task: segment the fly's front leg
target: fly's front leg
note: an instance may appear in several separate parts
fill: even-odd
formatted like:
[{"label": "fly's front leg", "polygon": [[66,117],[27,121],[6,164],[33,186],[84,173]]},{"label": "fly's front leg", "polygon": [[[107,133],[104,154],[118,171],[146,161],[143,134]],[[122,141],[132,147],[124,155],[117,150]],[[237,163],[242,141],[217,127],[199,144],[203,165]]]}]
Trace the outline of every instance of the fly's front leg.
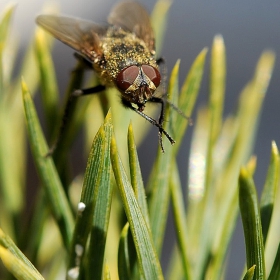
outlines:
[{"label": "fly's front leg", "polygon": [[48,152],[46,156],[49,156],[53,154],[61,140],[62,136],[65,131],[66,124],[68,123],[68,120],[71,106],[74,99],[74,98],[91,94],[95,94],[99,93],[104,90],[105,90],[105,86],[101,85],[98,85],[92,88],[75,90],[70,96],[67,101],[63,114],[61,124],[59,128],[58,134],[54,142]]},{"label": "fly's front leg", "polygon": [[162,98],[154,97],[153,97],[148,101],[151,102],[156,103],[160,103],[161,105],[161,109],[160,114],[159,121],[158,121],[160,125],[162,125],[164,120],[164,118],[165,104]]},{"label": "fly's front leg", "polygon": [[86,89],[81,89],[75,90],[72,94],[73,97],[77,97],[82,96],[93,94],[100,93],[100,92],[105,90],[105,86],[101,85],[97,85],[97,86]]},{"label": "fly's front leg", "polygon": [[[172,145],[175,143],[174,139],[163,129],[162,125],[164,118],[164,102],[159,98],[155,98],[155,100],[151,102],[155,102],[163,104],[162,105],[160,117],[158,122],[154,119],[150,117],[138,109],[134,107],[133,107],[131,103],[123,99],[122,100],[123,105],[128,108],[134,111],[148,121],[153,125],[155,125],[159,130],[159,140],[162,151],[163,153],[164,151],[164,150],[162,142],[162,133],[165,135]],[[152,100],[154,99],[153,97]]]},{"label": "fly's front leg", "polygon": [[[162,138],[162,134],[163,132],[166,136],[165,130],[162,127],[162,125],[164,121],[165,104],[162,98],[154,97],[152,97],[149,101],[149,102],[160,103],[161,105],[160,115],[159,120],[158,122],[161,128],[159,130],[159,140],[162,147],[163,150]],[[175,140],[173,140],[169,134],[167,135],[170,137],[167,137],[171,143],[172,144],[176,143],[175,142]]]}]

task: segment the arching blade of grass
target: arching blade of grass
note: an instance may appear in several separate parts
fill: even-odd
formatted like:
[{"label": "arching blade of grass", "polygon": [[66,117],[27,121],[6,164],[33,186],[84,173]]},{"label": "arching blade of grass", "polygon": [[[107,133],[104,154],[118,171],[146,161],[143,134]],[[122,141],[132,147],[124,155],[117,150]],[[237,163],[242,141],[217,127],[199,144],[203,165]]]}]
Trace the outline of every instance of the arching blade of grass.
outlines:
[{"label": "arching blade of grass", "polygon": [[10,251],[1,246],[0,247],[0,257],[2,260],[5,266],[17,279],[26,280],[40,280],[45,279],[38,273],[36,273],[20,260],[15,257]]},{"label": "arching blade of grass", "polygon": [[[9,271],[15,275],[15,276],[18,275],[20,277],[17,279],[44,279],[41,275],[37,270],[21,251],[19,249],[14,243],[9,236],[5,235],[5,234],[0,228],[0,249],[1,247],[0,257],[5,265]],[[30,278],[27,277],[30,276]]]},{"label": "arching blade of grass", "polygon": [[[161,149],[159,146],[157,157],[153,167],[151,175],[149,179],[148,186],[148,191],[150,192],[149,205],[150,219],[151,225],[151,229],[155,244],[156,249],[159,255],[160,255],[164,234],[167,218],[168,209],[169,205],[170,194],[169,189],[169,181],[171,166],[173,159],[173,148],[163,135],[163,144],[165,149],[165,153],[162,153]],[[172,100],[174,95],[178,97],[178,80],[179,62],[177,62],[172,71],[170,80],[169,89],[169,99]],[[166,110],[165,119],[170,120],[175,118],[174,113],[177,114],[172,109],[167,107],[168,110]],[[167,131],[172,131],[171,121],[164,123],[164,129]]]},{"label": "arching blade of grass", "polygon": [[35,53],[39,68],[40,72],[40,79],[41,83],[40,84],[42,92],[43,105],[44,109],[44,114],[46,118],[48,131],[50,137],[51,130],[53,132],[55,124],[59,120],[57,119],[58,107],[58,98],[59,96],[58,91],[58,87],[55,75],[55,71],[50,51],[49,43],[46,37],[46,33],[41,29],[37,29],[35,35]]},{"label": "arching blade of grass", "polygon": [[[213,181],[214,163],[214,159],[213,155],[215,150],[215,146],[219,136],[222,124],[225,89],[226,69],[225,47],[222,36],[215,36],[212,47],[211,56],[210,86],[209,95],[209,102],[207,114],[207,118],[209,118],[206,151],[204,161],[205,168],[204,172],[203,193],[200,194],[202,200],[199,204],[201,208],[199,212],[201,213],[203,222],[202,223],[202,227],[200,232],[200,236],[199,247],[200,255],[197,267],[199,269],[195,272],[204,274],[202,269],[206,267],[206,263],[211,253],[208,251],[212,243],[211,236],[212,222],[211,219],[215,214],[213,213],[214,209],[214,202],[213,197],[215,190],[212,186]],[[201,276],[193,276],[197,278]],[[200,199],[194,198],[196,200]]]},{"label": "arching blade of grass", "polygon": [[[191,67],[180,91],[178,107],[187,117],[192,118],[192,113],[198,96],[204,71],[204,67],[207,51],[205,47],[199,54],[196,58]],[[185,134],[189,124],[190,124],[190,120],[186,120],[183,116],[178,115],[175,122],[172,126],[176,136],[175,137],[176,143],[173,148],[176,155],[181,144],[183,137]]]},{"label": "arching blade of grass", "polygon": [[131,262],[131,257],[129,244],[128,240],[129,230],[129,222],[128,224],[127,222],[122,231],[119,245],[118,256],[118,269],[119,279],[121,280],[132,279],[132,277],[131,272],[133,268],[133,264]]},{"label": "arching blade of grass", "polygon": [[133,133],[132,124],[130,124],[128,130],[128,143],[129,161],[130,171],[131,183],[136,197],[144,217],[146,221],[147,226],[150,228],[148,209],[146,198],[146,194],[144,186],[141,172],[138,158],[136,146],[134,141],[134,137]]},{"label": "arching blade of grass", "polygon": [[157,1],[151,14],[151,20],[153,28],[155,34],[156,50],[158,56],[162,55],[161,54],[162,45],[164,38],[167,23],[168,15],[169,10],[172,3],[172,1],[168,0],[159,0],[161,1]]},{"label": "arching blade of grass", "polygon": [[184,197],[182,191],[178,173],[177,168],[174,164],[173,166],[170,180],[170,187],[172,204],[172,208],[174,213],[175,223],[176,232],[178,241],[178,246],[181,254],[182,264],[184,271],[184,279],[190,279],[190,268],[187,251],[188,252],[187,240],[188,236],[187,234],[186,217],[185,209],[182,198]]},{"label": "arching blade of grass", "polygon": [[280,279],[280,245],[279,243],[277,253],[275,258],[274,261],[271,271],[267,280],[276,280]]},{"label": "arching blade of grass", "polygon": [[[207,272],[208,277],[215,279],[223,270],[223,264],[222,260],[224,260],[235,223],[238,208],[235,202],[238,196],[237,179],[241,165],[246,163],[252,151],[253,147],[262,105],[270,80],[273,69],[275,59],[275,55],[271,52],[264,52],[261,56],[257,65],[253,79],[247,85],[241,93],[239,103],[236,119],[237,123],[237,131],[233,145],[228,154],[226,163],[221,174],[213,178],[213,184],[216,184],[215,198],[213,203],[215,208],[215,226],[213,225],[212,243],[213,245],[210,252],[212,259]],[[219,146],[219,150],[223,147]]]},{"label": "arching blade of grass", "polygon": [[122,201],[126,216],[129,223],[137,255],[139,271],[143,278],[151,280],[155,279],[163,279],[163,277],[159,261],[156,252],[151,234],[149,229],[146,223],[138,203],[135,196],[131,185],[128,179],[123,166],[120,160],[118,153],[115,139],[113,136],[111,146],[111,160],[116,182]]},{"label": "arching blade of grass", "polygon": [[0,100],[2,99],[5,93],[7,94],[6,90],[8,85],[4,86],[4,72],[3,57],[4,53],[3,53],[6,46],[6,43],[9,32],[11,18],[13,14],[15,6],[13,5],[9,5],[1,16],[0,29]]},{"label": "arching blade of grass", "polygon": [[280,167],[279,163],[280,159],[279,156],[279,152],[275,142],[273,142],[272,145],[271,155],[269,168],[268,170],[265,184],[264,189],[261,196],[260,207],[261,219],[264,244],[266,243],[267,236],[274,207],[275,202],[276,198],[276,192],[279,182],[279,171],[280,171],[279,167]]},{"label": "arching blade of grass", "polygon": [[[101,277],[103,268],[103,259],[107,228],[110,211],[112,188],[110,182],[110,142],[112,130],[111,118],[111,114],[109,111],[104,123],[100,128],[93,141],[87,165],[80,202],[82,209],[78,209],[72,243],[68,266],[68,270],[76,266],[76,262],[77,254],[76,250],[77,246],[83,247],[83,252],[81,256],[79,256],[79,262],[84,259],[86,245],[88,237],[91,231],[90,253],[88,256],[88,268],[87,272],[94,270],[95,271],[92,275]],[[92,259],[96,259],[96,254],[101,263],[92,264]],[[96,242],[99,244],[91,244]]]},{"label": "arching blade of grass", "polygon": [[[110,157],[110,150],[112,130],[113,129],[112,125],[111,112],[109,111],[102,127],[101,127],[94,140],[88,161],[81,198],[80,201],[84,203],[86,207],[84,211],[77,217],[76,227],[73,241],[72,244],[74,250],[76,244],[80,244],[84,248],[86,248],[87,235],[90,229],[90,238],[88,254],[86,256],[85,263],[86,271],[85,271],[87,279],[102,279],[104,257],[106,241],[108,231],[109,219],[110,215],[113,186],[110,181],[111,170]],[[74,264],[73,253],[72,255],[72,265]]]},{"label": "arching blade of grass", "polygon": [[52,212],[58,224],[66,249],[69,249],[74,223],[73,218],[68,201],[64,192],[53,161],[51,157],[46,157],[49,150],[43,135],[39,122],[37,114],[28,89],[24,81],[22,81],[22,88],[23,100],[25,112],[27,127],[31,149],[37,170],[51,207]]},{"label": "arching blade of grass", "polygon": [[13,215],[21,210],[23,203],[23,196],[22,191],[19,185],[19,179],[17,170],[13,170],[13,151],[17,145],[10,143],[12,142],[10,137],[13,133],[11,128],[12,124],[7,120],[15,120],[10,118],[10,108],[7,104],[6,100],[9,95],[9,90],[7,82],[12,78],[6,76],[9,62],[5,64],[5,52],[8,48],[7,44],[11,21],[15,6],[14,5],[10,5],[5,8],[3,15],[1,10],[0,27],[0,167],[0,174],[1,196],[0,200],[2,216],[2,223],[6,223],[6,226],[10,228],[9,233],[11,235],[17,234],[13,230],[13,225],[10,221],[14,218]]},{"label": "arching blade of grass", "polygon": [[242,168],[240,173],[239,182],[239,203],[243,226],[245,239],[246,248],[246,252],[247,266],[248,269],[254,265],[256,265],[255,271],[253,279],[257,280],[261,280],[265,279],[265,270],[264,249],[262,232],[261,223],[257,198],[257,195],[253,180],[251,176],[245,168]]}]

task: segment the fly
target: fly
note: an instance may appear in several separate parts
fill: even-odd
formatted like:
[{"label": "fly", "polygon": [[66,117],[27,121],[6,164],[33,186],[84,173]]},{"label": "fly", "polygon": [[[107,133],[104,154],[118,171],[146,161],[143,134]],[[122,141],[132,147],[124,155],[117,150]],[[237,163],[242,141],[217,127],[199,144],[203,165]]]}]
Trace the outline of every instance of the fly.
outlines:
[{"label": "fly", "polygon": [[[162,134],[165,135],[172,145],[176,142],[173,139],[162,127],[164,120],[165,103],[163,99],[154,95],[161,82],[161,75],[159,69],[159,63],[163,60],[155,58],[155,39],[148,12],[138,3],[134,2],[121,2],[114,7],[110,13],[108,19],[109,26],[101,26],[89,21],[62,16],[50,15],[41,15],[37,17],[36,22],[56,38],[71,47],[85,60],[89,63],[100,79],[100,85],[89,89],[77,90],[72,95],[78,96],[97,93],[108,87],[114,86],[119,90],[122,104],[135,112],[157,127],[159,131],[159,140],[162,151],[164,152],[162,141]],[[159,103],[161,107],[159,119],[155,120],[144,113],[145,106],[147,102]]]}]

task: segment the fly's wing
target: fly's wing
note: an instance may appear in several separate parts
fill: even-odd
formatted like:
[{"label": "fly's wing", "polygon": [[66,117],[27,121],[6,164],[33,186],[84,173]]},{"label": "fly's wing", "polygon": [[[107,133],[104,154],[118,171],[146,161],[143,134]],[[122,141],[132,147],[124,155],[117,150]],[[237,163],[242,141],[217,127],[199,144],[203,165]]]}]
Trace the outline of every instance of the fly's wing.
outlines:
[{"label": "fly's wing", "polygon": [[134,33],[136,36],[144,41],[151,52],[154,52],[155,48],[154,32],[151,25],[150,18],[149,14],[143,6],[136,2],[121,2],[114,7],[109,15],[108,20],[109,23],[118,26],[127,31]]},{"label": "fly's wing", "polygon": [[41,15],[36,18],[36,23],[52,34],[56,38],[71,47],[91,61],[93,61],[96,55],[101,55],[102,51],[100,45],[100,41],[101,37],[105,34],[107,29],[92,22],[68,17],[52,15]]}]

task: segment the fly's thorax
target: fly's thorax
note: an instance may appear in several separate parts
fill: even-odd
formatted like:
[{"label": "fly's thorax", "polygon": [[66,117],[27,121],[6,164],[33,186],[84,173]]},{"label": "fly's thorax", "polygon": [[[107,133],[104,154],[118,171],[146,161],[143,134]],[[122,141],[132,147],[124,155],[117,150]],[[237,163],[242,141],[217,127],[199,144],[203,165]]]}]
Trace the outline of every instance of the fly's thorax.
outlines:
[{"label": "fly's thorax", "polygon": [[146,45],[144,41],[136,37],[134,33],[126,32],[120,28],[112,27],[109,28],[105,37],[102,42],[103,53],[106,64],[106,75],[109,75],[113,81],[114,81],[121,70],[131,65],[145,65],[143,64],[151,65],[157,67],[154,55],[150,51]]}]

